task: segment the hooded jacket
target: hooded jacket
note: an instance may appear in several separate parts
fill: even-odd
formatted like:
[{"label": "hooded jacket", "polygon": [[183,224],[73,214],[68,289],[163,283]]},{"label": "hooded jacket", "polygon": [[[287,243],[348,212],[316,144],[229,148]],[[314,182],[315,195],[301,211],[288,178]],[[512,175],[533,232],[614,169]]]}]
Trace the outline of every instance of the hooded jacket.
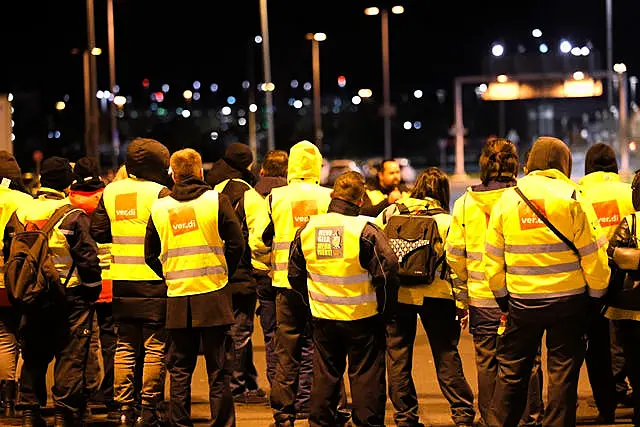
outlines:
[{"label": "hooded jacket", "polygon": [[84,210],[90,217],[97,208],[103,193],[105,185],[99,178],[89,178],[85,180],[79,179],[72,184],[69,191],[69,197],[71,204]]},{"label": "hooded jacket", "polygon": [[309,141],[301,141],[290,149],[287,178],[288,186],[274,188],[268,198],[268,211],[263,214],[269,217],[260,223],[268,224],[262,234],[262,242],[265,248],[272,247],[275,238],[280,247],[272,248],[272,267],[276,267],[273,278],[274,285],[288,288],[287,273],[289,246],[294,237],[298,227],[287,223],[277,224],[278,230],[274,223],[279,215],[286,216],[276,205],[293,201],[291,197],[296,197],[299,202],[307,201],[310,197],[315,200],[316,204],[315,214],[326,213],[330,202],[330,189],[319,187],[322,164],[322,157],[317,147]]}]

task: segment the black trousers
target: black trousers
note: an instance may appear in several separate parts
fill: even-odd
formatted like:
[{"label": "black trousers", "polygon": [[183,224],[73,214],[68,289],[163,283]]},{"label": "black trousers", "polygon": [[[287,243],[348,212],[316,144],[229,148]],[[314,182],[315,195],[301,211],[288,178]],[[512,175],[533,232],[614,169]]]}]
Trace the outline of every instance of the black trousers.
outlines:
[{"label": "black trousers", "polygon": [[250,294],[234,294],[232,297],[232,303],[234,314],[234,323],[231,327],[231,335],[234,345],[234,364],[233,375],[231,379],[231,390],[234,395],[243,393],[247,391],[258,389],[258,376],[253,357],[253,349],[252,336],[254,329],[254,323],[257,300],[257,296],[255,292]]},{"label": "black trousers", "polygon": [[600,307],[590,307],[587,323],[587,347],[585,358],[588,375],[594,399],[599,413],[605,416],[613,416],[617,405],[616,386],[613,374],[610,331],[610,321],[603,316],[600,312]]},{"label": "black trousers", "polygon": [[546,344],[548,353],[547,368],[549,377],[548,394],[548,404],[545,410],[543,425],[563,427],[576,425],[577,390],[580,368],[584,359],[585,347],[584,336],[588,304],[586,295],[559,302],[542,302],[537,306],[532,302],[525,304],[512,300],[510,302],[508,319],[506,329],[498,345],[498,375],[494,395],[500,397],[493,400],[490,425],[509,427],[516,426],[524,413],[527,402],[527,394],[531,373],[543,335],[546,330]]},{"label": "black trousers", "polygon": [[313,338],[315,349],[313,357],[313,377],[311,409],[309,421],[310,426],[334,427],[342,424],[344,420],[338,410],[341,397],[342,381],[348,359],[348,373],[351,387],[352,405],[352,416],[355,426],[383,426],[386,399],[385,388],[385,357],[384,352],[385,344],[384,323],[379,315],[369,318],[353,321],[338,321],[313,318]]},{"label": "black trousers", "polygon": [[56,407],[75,413],[83,412],[86,404],[85,381],[87,362],[89,354],[92,322],[95,314],[93,304],[85,300],[76,288],[67,288],[66,305],[54,310],[44,310],[24,316],[20,331],[20,338],[23,362],[21,374],[20,397],[19,405],[25,408],[45,407],[47,400],[46,374],[50,363],[55,357],[54,382],[52,393]]},{"label": "black trousers", "polygon": [[456,308],[453,300],[425,298],[422,306],[402,304],[398,304],[397,311],[393,318],[386,324],[387,364],[390,398],[395,410],[394,419],[398,426],[411,426],[418,423],[418,399],[412,375],[412,365],[418,314],[428,337],[434,360],[438,382],[441,390],[450,405],[454,422],[472,424],[475,416],[473,404],[473,393],[464,375],[462,362],[457,349],[461,331],[459,323],[456,319]]},{"label": "black trousers", "polygon": [[308,412],[310,401],[311,387],[313,371],[313,342],[311,336],[308,308],[298,293],[289,289],[279,289],[276,298],[276,314],[277,326],[275,338],[275,352],[277,359],[277,363],[270,396],[271,406],[274,413],[274,420],[278,423],[295,420],[296,412]]},{"label": "black trousers", "polygon": [[627,382],[627,375],[626,361],[618,324],[614,321],[610,321],[611,348],[612,366],[613,375],[616,389],[616,398],[618,402],[624,401],[630,390],[630,388]]},{"label": "black trousers", "polygon": [[633,392],[632,396],[634,408],[633,425],[640,425],[640,392],[636,391],[640,389],[640,321],[628,320],[615,321],[624,352],[624,356],[627,361],[627,371]]},{"label": "black trousers", "polygon": [[209,383],[209,397],[211,416],[212,420],[209,425],[213,427],[226,427],[235,426],[235,415],[232,395],[230,388],[230,379],[232,374],[233,348],[232,340],[229,334],[229,327],[218,327],[189,328],[181,329],[169,329],[170,342],[168,357],[168,369],[170,376],[170,426],[193,426],[191,419],[191,382],[193,373],[195,369],[201,341],[204,354]]},{"label": "black trousers", "polygon": [[[99,389],[90,398],[97,402],[103,403],[110,408],[114,406],[114,359],[117,342],[117,336],[115,330],[115,322],[112,315],[112,303],[99,303],[95,305],[95,310],[99,331],[100,344],[103,362],[104,374],[104,378]],[[94,375],[94,372],[88,372],[87,375]]]}]

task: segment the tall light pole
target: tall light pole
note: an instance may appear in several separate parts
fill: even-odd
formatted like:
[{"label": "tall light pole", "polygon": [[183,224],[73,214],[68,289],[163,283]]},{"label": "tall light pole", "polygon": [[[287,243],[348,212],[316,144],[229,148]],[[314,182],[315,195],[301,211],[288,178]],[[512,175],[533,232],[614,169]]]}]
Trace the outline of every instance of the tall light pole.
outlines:
[{"label": "tall light pole", "polygon": [[[272,83],[271,76],[270,50],[269,45],[268,17],[267,0],[260,0],[261,31],[262,31],[263,60],[264,64],[264,76],[265,84]],[[274,129],[273,106],[273,94],[270,90],[265,92],[267,119],[267,126],[268,144],[267,151],[271,151],[275,149],[275,136]]]},{"label": "tall light pole", "polygon": [[90,115],[89,143],[86,147],[86,156],[94,159],[100,166],[99,145],[99,127],[98,116],[99,112],[96,98],[97,88],[97,70],[96,57],[102,53],[100,49],[96,47],[95,38],[94,5],[94,0],[86,0],[87,24],[89,62],[89,71],[90,105],[89,109]]},{"label": "tall light pole", "polygon": [[628,128],[627,119],[628,113],[626,65],[622,63],[618,63],[614,65],[613,70],[618,74],[619,88],[619,116],[618,131],[619,147],[621,159],[621,165],[620,169],[622,174],[629,173],[629,154],[627,138],[627,132]]},{"label": "tall light pole", "polygon": [[313,101],[314,127],[314,137],[315,143],[321,153],[322,152],[323,140],[321,109],[320,73],[320,61],[319,42],[326,40],[326,33],[318,33],[312,34],[310,33],[305,37],[312,42],[312,58],[313,80],[313,92],[314,90]]},{"label": "tall light pole", "polygon": [[[382,54],[383,76],[383,107],[382,112],[384,119],[384,152],[385,158],[390,158],[392,154],[391,123],[392,107],[390,101],[390,87],[389,42],[389,35],[388,12],[385,8],[381,10],[376,7],[370,7],[365,10],[365,14],[370,16],[381,15]],[[393,6],[391,10],[392,14],[401,14],[405,11],[403,6]]]},{"label": "tall light pole", "polygon": [[[116,93],[115,87],[116,87],[115,51],[114,19],[113,0],[107,0],[108,39],[109,61],[109,84],[111,93]],[[112,167],[115,171],[119,166],[119,162],[118,162],[120,146],[119,135],[117,124],[117,109],[112,101],[110,104],[110,121],[112,145]]]},{"label": "tall light pole", "polygon": [[609,77],[607,80],[607,88],[608,106],[610,110],[613,105],[613,56],[612,23],[612,0],[606,0],[606,19],[607,41],[606,39],[607,47],[607,53],[606,57],[607,61],[607,70],[610,72]]}]

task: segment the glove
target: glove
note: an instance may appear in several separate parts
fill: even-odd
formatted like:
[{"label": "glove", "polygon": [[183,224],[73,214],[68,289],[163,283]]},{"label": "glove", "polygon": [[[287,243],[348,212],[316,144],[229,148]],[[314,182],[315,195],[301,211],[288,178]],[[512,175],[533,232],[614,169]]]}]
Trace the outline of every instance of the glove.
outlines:
[{"label": "glove", "polygon": [[508,313],[509,301],[509,300],[508,296],[503,296],[505,297],[496,298],[497,303],[500,309],[503,313]]}]

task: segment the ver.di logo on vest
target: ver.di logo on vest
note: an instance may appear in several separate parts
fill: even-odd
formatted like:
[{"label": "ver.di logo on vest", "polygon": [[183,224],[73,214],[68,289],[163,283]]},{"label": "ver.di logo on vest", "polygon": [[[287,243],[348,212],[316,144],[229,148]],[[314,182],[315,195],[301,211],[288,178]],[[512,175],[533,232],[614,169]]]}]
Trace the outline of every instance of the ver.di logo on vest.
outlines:
[{"label": "ver.di logo on vest", "polygon": [[291,203],[291,207],[294,226],[298,228],[303,226],[308,223],[311,216],[317,215],[318,212],[316,200],[307,200],[305,201],[295,201]]},{"label": "ver.di logo on vest", "polygon": [[597,216],[601,227],[607,227],[616,226],[621,222],[619,207],[617,201],[613,200],[601,202],[591,204],[592,205]]},{"label": "ver.di logo on vest", "polygon": [[198,225],[194,208],[191,206],[180,206],[180,207],[169,209],[169,220],[171,227],[172,234],[175,236],[198,230]]},{"label": "ver.di logo on vest", "polygon": [[137,219],[137,193],[128,193],[126,194],[120,194],[116,195],[115,200],[115,216],[116,221],[122,220]]},{"label": "ver.di logo on vest", "polygon": [[[547,227],[544,223],[525,203],[521,203],[518,208],[519,214],[519,221],[521,230],[527,230],[540,228]],[[546,215],[545,207],[543,199],[531,200],[531,201],[540,211],[544,215]]]}]

